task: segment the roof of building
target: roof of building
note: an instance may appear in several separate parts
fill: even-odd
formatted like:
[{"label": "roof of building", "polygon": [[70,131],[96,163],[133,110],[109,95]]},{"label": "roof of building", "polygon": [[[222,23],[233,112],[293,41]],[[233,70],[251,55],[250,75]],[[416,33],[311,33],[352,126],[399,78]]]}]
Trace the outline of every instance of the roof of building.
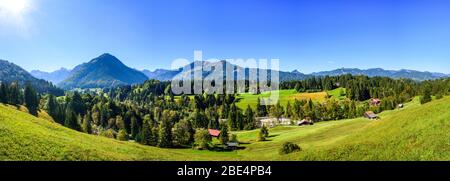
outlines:
[{"label": "roof of building", "polygon": [[218,137],[220,135],[220,131],[218,130],[212,129],[208,129],[209,134],[214,137]]}]

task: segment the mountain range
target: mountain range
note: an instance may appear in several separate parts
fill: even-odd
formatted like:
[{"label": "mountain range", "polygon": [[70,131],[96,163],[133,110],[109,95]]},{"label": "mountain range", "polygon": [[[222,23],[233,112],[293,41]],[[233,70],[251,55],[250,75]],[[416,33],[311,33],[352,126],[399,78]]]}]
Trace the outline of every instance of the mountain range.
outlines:
[{"label": "mountain range", "polygon": [[354,68],[340,68],[342,69],[338,69],[330,71],[324,71],[310,74],[316,76],[334,76],[347,74],[358,75],[365,75],[371,77],[379,76],[383,77],[398,78],[405,78],[419,81],[436,79],[450,76],[442,73],[428,72],[422,72],[420,71],[403,69],[399,70],[386,70],[379,68],[365,69],[365,70]]},{"label": "mountain range", "polygon": [[51,72],[46,72],[38,70],[34,70],[30,71],[30,74],[37,78],[46,80],[51,82],[55,84],[58,84],[68,78],[70,74],[71,70],[69,70],[65,68],[61,68],[61,69]]},{"label": "mountain range", "polygon": [[[154,79],[162,81],[167,81],[180,76],[184,77],[193,75],[195,68],[195,62],[185,66],[186,67],[190,66],[189,72],[182,68],[173,70],[165,69],[157,69],[154,71],[147,70],[145,69],[141,71],[128,67],[117,58],[110,54],[106,53],[88,62],[78,65],[72,70],[62,68],[53,72],[47,72],[34,70],[29,73],[16,65],[11,68],[11,63],[2,60],[0,67],[0,74],[3,81],[20,80],[20,82],[30,81],[39,82],[43,84],[41,79],[49,81],[61,88],[65,89],[84,88],[104,88],[141,83],[149,79]],[[334,76],[347,74],[358,75],[366,75],[370,77],[379,76],[394,78],[406,78],[418,81],[450,77],[450,75],[440,73],[401,69],[403,70],[387,70],[379,68],[366,69],[350,68],[342,68],[334,70],[317,72],[309,74],[305,74],[295,70],[290,72],[286,71],[278,71],[279,75],[280,81],[299,80],[315,76]],[[227,67],[235,65],[225,61],[217,62],[196,62],[206,66],[216,67],[218,66]],[[258,69],[249,68],[245,68],[245,77],[248,78],[249,72]],[[211,75],[212,71],[203,71],[203,78]],[[236,70],[233,70],[233,75],[236,75]],[[272,75],[268,71],[268,78]]]}]

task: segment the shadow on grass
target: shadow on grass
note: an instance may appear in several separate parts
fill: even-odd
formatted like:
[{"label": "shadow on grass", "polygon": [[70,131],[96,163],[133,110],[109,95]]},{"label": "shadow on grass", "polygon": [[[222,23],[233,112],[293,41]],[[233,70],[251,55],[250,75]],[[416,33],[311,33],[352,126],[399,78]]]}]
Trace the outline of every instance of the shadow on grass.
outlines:
[{"label": "shadow on grass", "polygon": [[230,148],[223,146],[216,146],[212,148],[211,147],[210,151],[219,152],[232,152],[236,150],[244,150],[246,147],[241,146]]}]

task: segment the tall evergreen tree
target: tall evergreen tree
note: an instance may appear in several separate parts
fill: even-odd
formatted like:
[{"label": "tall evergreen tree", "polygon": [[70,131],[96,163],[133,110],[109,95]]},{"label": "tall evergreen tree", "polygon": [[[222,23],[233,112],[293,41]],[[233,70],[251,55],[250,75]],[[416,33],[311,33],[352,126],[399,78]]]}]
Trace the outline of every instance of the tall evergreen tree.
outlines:
[{"label": "tall evergreen tree", "polygon": [[72,129],[77,130],[79,130],[79,126],[77,118],[77,115],[69,108],[67,108],[66,111],[66,116],[64,126],[65,126]]},{"label": "tall evergreen tree", "polygon": [[9,92],[8,85],[7,87],[6,83],[0,83],[0,103],[8,103]]},{"label": "tall evergreen tree", "polygon": [[176,113],[167,110],[163,112],[163,118],[161,123],[159,126],[158,146],[159,147],[163,148],[167,148],[172,147],[172,130],[171,121],[175,115]]},{"label": "tall evergreen tree", "polygon": [[244,125],[244,129],[246,130],[250,130],[255,129],[256,125],[255,119],[255,115],[251,107],[248,105],[246,110],[245,113],[244,118],[245,116]]},{"label": "tall evergreen tree", "polygon": [[142,127],[140,134],[140,143],[146,145],[155,146],[157,145],[157,141],[152,132],[153,131],[150,125],[149,125],[147,121],[144,121]]},{"label": "tall evergreen tree", "polygon": [[226,144],[229,140],[228,126],[224,124],[222,126],[221,124],[221,128],[220,132],[221,130],[219,137],[219,141],[220,139],[221,144]]},{"label": "tall evergreen tree", "polygon": [[9,102],[8,103],[12,105],[19,105],[21,103],[20,99],[21,95],[19,86],[17,82],[12,82],[14,83],[10,84],[8,94],[9,98],[8,99]]},{"label": "tall evergreen tree", "polygon": [[238,115],[238,110],[237,106],[233,103],[230,109],[228,117],[228,125],[230,129],[234,131],[239,130],[238,125],[238,119],[237,121]]},{"label": "tall evergreen tree", "polygon": [[81,127],[83,132],[90,134],[92,134],[92,121],[93,123],[92,119],[91,114],[90,112],[87,112],[84,117],[83,120],[82,127]]},{"label": "tall evergreen tree", "polygon": [[258,96],[257,103],[257,107],[256,105],[257,111],[257,115],[258,117],[262,117],[267,116],[267,109],[265,105],[261,105],[261,100]]},{"label": "tall evergreen tree", "polygon": [[39,106],[37,95],[33,88],[32,88],[30,84],[27,84],[24,91],[24,101],[25,105],[29,111],[31,115],[37,115],[38,110],[38,106]]},{"label": "tall evergreen tree", "polygon": [[424,88],[423,92],[423,96],[422,96],[420,101],[422,105],[423,104],[430,102],[432,100],[431,95],[431,87],[428,85],[427,84]]}]

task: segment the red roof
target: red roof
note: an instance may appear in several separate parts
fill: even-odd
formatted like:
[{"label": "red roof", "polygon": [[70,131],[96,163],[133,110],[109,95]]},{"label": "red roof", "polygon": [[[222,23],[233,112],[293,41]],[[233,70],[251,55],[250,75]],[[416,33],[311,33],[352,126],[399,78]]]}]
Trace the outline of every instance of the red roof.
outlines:
[{"label": "red roof", "polygon": [[212,129],[208,129],[209,134],[214,137],[218,137],[220,135],[220,131],[218,130]]}]

